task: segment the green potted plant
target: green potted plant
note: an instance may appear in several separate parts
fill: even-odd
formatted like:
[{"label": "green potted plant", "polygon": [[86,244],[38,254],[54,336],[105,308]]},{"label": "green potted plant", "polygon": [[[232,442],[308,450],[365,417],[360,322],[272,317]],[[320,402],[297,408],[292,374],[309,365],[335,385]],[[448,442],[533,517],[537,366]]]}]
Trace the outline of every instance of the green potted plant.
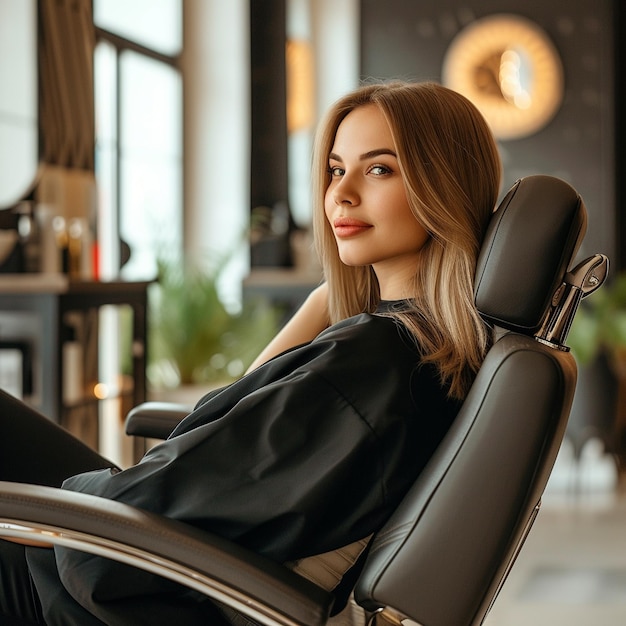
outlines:
[{"label": "green potted plant", "polygon": [[611,368],[618,377],[626,377],[626,273],[620,273],[609,284],[605,285],[587,299],[583,300],[575,318],[568,339],[568,343],[579,364],[584,365],[591,363],[594,359],[601,355],[606,357]]},{"label": "green potted plant", "polygon": [[158,279],[150,294],[149,313],[150,345],[148,377],[153,387],[172,387],[188,385],[211,385],[228,382],[240,376],[258,353],[277,331],[278,315],[265,301],[244,302],[240,310],[231,312],[223,303],[218,292],[218,280],[226,262],[212,266],[208,264],[187,264],[179,260],[162,260],[158,261]]}]

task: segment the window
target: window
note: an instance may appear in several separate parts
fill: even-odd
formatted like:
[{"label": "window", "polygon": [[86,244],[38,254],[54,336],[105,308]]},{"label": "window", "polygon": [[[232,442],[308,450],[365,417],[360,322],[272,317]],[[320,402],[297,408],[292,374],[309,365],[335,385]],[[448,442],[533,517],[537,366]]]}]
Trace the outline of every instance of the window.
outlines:
[{"label": "window", "polygon": [[[178,254],[182,249],[183,224],[182,79],[177,57],[182,48],[182,0],[139,0],[129,3],[124,0],[94,0],[94,17],[98,37],[95,58],[96,138],[96,175],[100,192],[98,229],[101,248],[101,274],[103,278],[117,277],[120,259],[124,264],[120,275],[126,279],[149,279],[155,276],[158,251]],[[128,250],[131,256],[125,263]]]},{"label": "window", "polygon": [[119,0],[94,0],[93,6],[95,23],[99,27],[152,50],[165,55],[176,56],[182,50],[182,5],[180,0]]}]

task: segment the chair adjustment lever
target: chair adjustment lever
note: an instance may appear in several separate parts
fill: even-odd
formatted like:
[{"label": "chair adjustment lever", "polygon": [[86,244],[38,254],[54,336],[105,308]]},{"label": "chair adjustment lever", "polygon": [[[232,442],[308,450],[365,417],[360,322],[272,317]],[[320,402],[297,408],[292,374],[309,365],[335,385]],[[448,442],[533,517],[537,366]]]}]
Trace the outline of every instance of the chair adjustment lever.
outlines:
[{"label": "chair adjustment lever", "polygon": [[596,291],[605,281],[608,274],[609,264],[608,257],[602,254],[595,254],[580,263],[565,275],[564,280],[553,296],[551,306],[535,339],[560,350],[570,351],[565,342],[575,315],[581,300]]}]

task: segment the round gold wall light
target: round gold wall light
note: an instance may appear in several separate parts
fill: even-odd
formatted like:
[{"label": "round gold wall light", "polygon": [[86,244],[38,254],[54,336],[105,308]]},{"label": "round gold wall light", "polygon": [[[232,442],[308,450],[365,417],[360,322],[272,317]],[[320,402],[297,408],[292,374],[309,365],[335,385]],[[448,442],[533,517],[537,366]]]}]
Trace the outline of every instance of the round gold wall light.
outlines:
[{"label": "round gold wall light", "polygon": [[523,17],[511,14],[496,14],[478,20],[465,27],[454,39],[445,54],[442,71],[442,83],[469,98],[484,115],[498,139],[513,139],[531,135],[545,126],[559,109],[563,96],[563,70],[560,56],[547,34],[535,23]]}]

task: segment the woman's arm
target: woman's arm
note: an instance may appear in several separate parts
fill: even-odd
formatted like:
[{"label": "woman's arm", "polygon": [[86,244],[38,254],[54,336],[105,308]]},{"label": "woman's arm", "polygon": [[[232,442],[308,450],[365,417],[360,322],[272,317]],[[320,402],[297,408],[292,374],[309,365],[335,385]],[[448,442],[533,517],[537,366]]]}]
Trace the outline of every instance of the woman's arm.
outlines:
[{"label": "woman's arm", "polygon": [[249,372],[272,358],[288,349],[310,341],[315,338],[318,334],[329,326],[328,307],[328,285],[324,283],[311,292],[303,304],[287,323],[257,357],[247,370]]}]

